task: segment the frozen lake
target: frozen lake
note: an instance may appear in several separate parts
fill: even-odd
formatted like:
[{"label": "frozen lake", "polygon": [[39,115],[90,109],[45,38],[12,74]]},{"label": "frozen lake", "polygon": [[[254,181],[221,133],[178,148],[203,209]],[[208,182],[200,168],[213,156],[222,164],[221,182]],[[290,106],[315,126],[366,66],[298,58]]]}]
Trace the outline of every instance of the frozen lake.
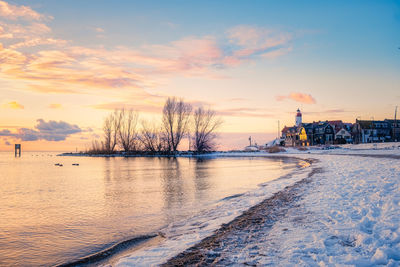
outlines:
[{"label": "frozen lake", "polygon": [[[13,153],[0,153],[0,265],[17,265],[31,266],[59,264],[72,261],[107,248],[124,240],[147,234],[157,233],[162,228],[175,222],[184,220],[203,211],[221,201],[230,201],[229,197],[256,189],[261,184],[275,179],[290,172],[296,166],[296,162],[292,160],[241,157],[237,158],[198,159],[182,158],[173,159],[165,158],[100,158],[78,157],[57,157],[55,153],[39,153],[23,152],[22,158],[14,158]],[[63,163],[62,167],[55,166],[56,163]],[[73,167],[72,163],[80,163]]]}]

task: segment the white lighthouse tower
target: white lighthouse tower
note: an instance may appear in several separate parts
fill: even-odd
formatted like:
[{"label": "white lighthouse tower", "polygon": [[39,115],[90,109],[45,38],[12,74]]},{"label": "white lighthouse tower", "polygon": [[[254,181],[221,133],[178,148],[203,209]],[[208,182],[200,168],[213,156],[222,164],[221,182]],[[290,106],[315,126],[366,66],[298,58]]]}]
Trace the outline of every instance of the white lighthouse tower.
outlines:
[{"label": "white lighthouse tower", "polygon": [[298,127],[302,122],[302,115],[300,109],[297,109],[297,112],[295,120],[295,125]]}]

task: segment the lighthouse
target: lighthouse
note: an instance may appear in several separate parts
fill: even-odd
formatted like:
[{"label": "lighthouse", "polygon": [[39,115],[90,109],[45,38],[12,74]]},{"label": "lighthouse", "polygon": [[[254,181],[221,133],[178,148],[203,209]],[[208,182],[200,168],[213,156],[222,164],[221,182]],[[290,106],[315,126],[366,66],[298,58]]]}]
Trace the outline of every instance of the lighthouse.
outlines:
[{"label": "lighthouse", "polygon": [[297,109],[297,112],[295,120],[295,125],[298,127],[302,122],[302,115],[300,109]]}]

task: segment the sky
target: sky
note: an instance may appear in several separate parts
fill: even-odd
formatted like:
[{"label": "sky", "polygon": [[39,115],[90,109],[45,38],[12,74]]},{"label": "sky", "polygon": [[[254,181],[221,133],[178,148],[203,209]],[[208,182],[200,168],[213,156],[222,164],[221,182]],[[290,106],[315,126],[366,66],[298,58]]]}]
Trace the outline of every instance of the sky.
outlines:
[{"label": "sky", "polygon": [[293,125],[297,108],[301,109],[304,122],[341,119],[346,122],[354,122],[357,117],[363,119],[378,119],[393,118],[395,107],[400,104],[400,1],[169,1],[105,1],[95,0],[75,1],[51,0],[35,1],[0,1],[0,151],[12,151],[14,143],[21,143],[24,150],[70,151],[85,150],[94,139],[101,138],[103,119],[117,107],[138,110],[140,120],[160,121],[163,104],[168,96],[180,97],[193,105],[214,109],[224,121],[218,139],[219,149],[237,149],[247,145],[249,135],[261,145],[277,136],[278,120],[281,127]]}]

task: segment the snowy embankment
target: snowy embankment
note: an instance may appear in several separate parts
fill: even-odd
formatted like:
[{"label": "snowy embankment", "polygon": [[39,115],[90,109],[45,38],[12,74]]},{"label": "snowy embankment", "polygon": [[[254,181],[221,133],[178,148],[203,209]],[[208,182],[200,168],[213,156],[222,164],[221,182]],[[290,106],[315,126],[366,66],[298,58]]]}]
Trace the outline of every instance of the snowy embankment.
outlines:
[{"label": "snowy embankment", "polygon": [[[171,227],[175,230],[168,234],[165,242],[156,248],[147,248],[119,261],[120,265],[139,265],[158,264],[193,245],[196,245],[167,263],[177,263],[188,264],[198,262],[200,254],[202,264],[232,265],[232,264],[289,266],[296,265],[310,266],[317,265],[345,265],[368,266],[383,265],[400,266],[400,150],[396,144],[370,145],[348,146],[343,148],[330,150],[313,149],[305,151],[291,149],[279,155],[295,156],[301,158],[314,158],[320,161],[312,167],[323,170],[316,173],[304,183],[304,173],[295,179],[286,179],[285,183],[278,181],[265,187],[276,186],[271,191],[260,188],[258,195],[266,201],[254,201],[254,205],[261,202],[251,213],[245,214],[240,218],[222,227],[209,238],[198,242],[206,236],[210,236],[215,227],[231,220],[239,214],[229,214],[229,205],[243,205],[237,212],[243,212],[249,204],[242,201],[248,201],[250,196],[244,196],[237,198],[235,203],[219,207],[213,220],[208,220],[209,216],[204,216],[204,221],[196,225],[186,221],[181,228]],[[280,192],[276,194],[262,194],[262,191]],[[229,216],[222,214],[220,209],[224,210]],[[192,221],[199,222],[199,217]],[[359,154],[372,156],[363,157]]]},{"label": "snowy embankment", "polygon": [[355,157],[350,158],[336,155],[315,155],[321,159],[321,165],[324,172],[315,174],[310,182],[303,187],[298,201],[287,203],[287,212],[276,221],[263,222],[261,226],[253,223],[251,227],[243,231],[232,231],[225,239],[222,246],[206,253],[220,255],[212,262],[221,264],[274,265],[288,266],[301,265],[305,266],[322,265],[376,265],[380,264],[398,266],[400,259],[400,179],[399,175],[400,169],[399,160]]}]

